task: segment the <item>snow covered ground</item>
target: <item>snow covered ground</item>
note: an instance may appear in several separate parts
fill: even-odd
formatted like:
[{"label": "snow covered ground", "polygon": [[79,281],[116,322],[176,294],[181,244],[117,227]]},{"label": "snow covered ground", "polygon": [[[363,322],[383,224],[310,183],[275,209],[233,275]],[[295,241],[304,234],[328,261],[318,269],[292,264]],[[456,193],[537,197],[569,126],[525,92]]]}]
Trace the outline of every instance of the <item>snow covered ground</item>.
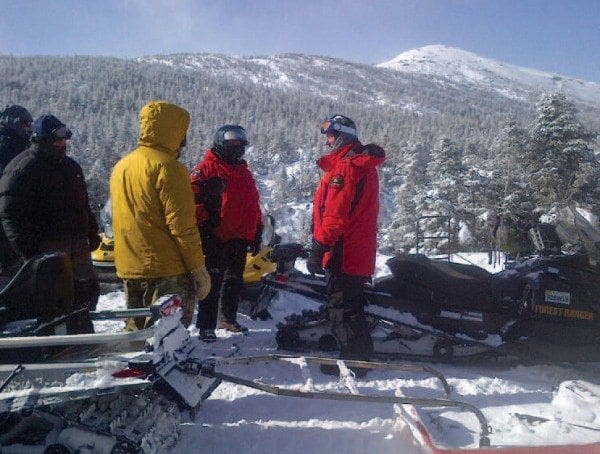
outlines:
[{"label": "snow covered ground", "polygon": [[[472,413],[452,409],[427,409],[384,403],[362,403],[275,396],[230,383],[222,383],[202,406],[195,419],[184,424],[180,440],[173,452],[264,453],[326,453],[335,451],[349,453],[419,453],[432,451],[424,443],[415,421],[422,421],[437,448],[458,449],[478,448],[480,425]],[[491,427],[491,447],[564,445],[564,452],[600,452],[600,363],[542,365],[509,367],[504,364],[478,363],[457,365],[423,364],[441,371],[454,389],[449,397],[479,407]],[[238,320],[250,328],[249,336],[233,335],[217,330],[218,342],[205,346],[207,356],[228,354],[236,345],[239,350],[235,356],[248,356],[276,352],[276,325],[291,313],[318,306],[312,301],[294,294],[282,294],[274,300],[270,309],[273,318],[266,321],[254,321],[241,315]],[[321,374],[315,363],[302,368],[293,363],[272,362],[227,366],[219,371],[291,389],[348,392],[354,383]],[[373,370],[363,379],[353,379],[358,391],[363,394],[428,398],[446,398],[438,379],[426,373],[382,370]],[[124,294],[118,291],[102,295],[98,309],[124,308]],[[464,254],[453,258],[489,268],[484,254]],[[96,322],[98,330],[113,331],[120,329],[122,322]],[[389,273],[383,256],[378,259],[378,276]],[[588,445],[583,449],[566,445]],[[304,263],[298,263],[297,267],[304,271]]]}]

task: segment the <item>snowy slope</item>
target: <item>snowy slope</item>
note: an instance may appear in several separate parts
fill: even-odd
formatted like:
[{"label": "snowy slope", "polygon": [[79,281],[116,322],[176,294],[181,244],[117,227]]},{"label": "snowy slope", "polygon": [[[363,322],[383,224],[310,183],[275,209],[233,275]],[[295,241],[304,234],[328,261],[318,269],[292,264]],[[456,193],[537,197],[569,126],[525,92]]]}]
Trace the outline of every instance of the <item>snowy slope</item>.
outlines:
[{"label": "snowy slope", "polygon": [[419,99],[391,99],[385,94],[392,86],[403,87],[407,80],[415,79],[427,84],[438,83],[443,87],[450,83],[465,91],[471,88],[487,91],[516,100],[533,100],[543,91],[561,91],[578,101],[596,107],[600,105],[600,84],[554,73],[509,64],[480,56],[460,49],[442,45],[430,45],[404,52],[393,59],[373,66],[327,57],[296,54],[286,54],[258,57],[234,57],[215,54],[179,54],[150,56],[138,59],[145,62],[162,64],[173,67],[207,71],[214,75],[282,89],[301,90],[320,96],[336,99],[351,82],[361,86],[360,92],[354,93],[363,103],[386,105],[418,110]]},{"label": "snowy slope", "polygon": [[[424,447],[411,419],[411,407],[388,404],[359,403],[279,397],[224,382],[204,404],[195,420],[184,424],[179,444],[172,452],[266,453],[325,453],[329,452],[362,453],[422,453],[431,451]],[[474,405],[482,411],[493,430],[490,438],[492,446],[532,445],[537,446],[599,443],[586,452],[599,452],[600,443],[600,363],[587,364],[508,367],[489,363],[466,365],[428,364],[443,373],[454,390],[451,397]],[[250,328],[249,336],[230,335],[217,330],[218,342],[204,347],[207,355],[224,355],[236,344],[239,348],[238,356],[274,353],[276,325],[288,314],[317,306],[314,302],[298,295],[282,294],[273,303],[270,310],[274,319],[255,322],[240,315],[240,321]],[[342,391],[348,389],[336,378],[321,374],[316,366],[310,364],[304,373],[295,364],[277,363],[258,363],[245,365],[228,366],[224,372],[274,385],[301,390]],[[438,447],[454,448],[477,448],[480,429],[476,418],[470,413],[453,410],[431,410],[417,409],[417,413]],[[392,396],[443,398],[444,394],[438,380],[424,373],[380,371],[370,371],[366,378],[355,381],[359,392]],[[124,307],[124,297],[121,291],[101,296],[99,309]],[[457,260],[465,259],[486,267],[487,257],[482,254],[462,254]],[[379,256],[377,271],[379,275],[388,273],[384,256]],[[107,330],[120,329],[118,325],[100,322],[96,328]],[[304,271],[304,263],[299,263],[297,267]]]},{"label": "snowy slope", "polygon": [[473,85],[482,89],[491,90],[508,97],[524,98],[532,92],[545,91],[563,91],[578,100],[595,104],[600,103],[600,84],[581,80],[566,76],[513,65],[482,57],[476,54],[459,49],[441,45],[431,45],[411,50],[399,55],[392,60],[376,65],[381,68],[393,69],[404,73],[425,74],[446,79],[463,84]]},{"label": "snowy slope", "polygon": [[406,84],[401,74],[381,70],[374,66],[351,62],[336,58],[296,54],[287,54],[259,57],[233,57],[216,54],[175,54],[148,56],[137,60],[147,63],[154,63],[193,71],[239,82],[256,84],[269,89],[273,88],[288,91],[297,91],[331,100],[349,100],[367,105],[383,105],[411,109],[412,100],[403,95],[397,99],[398,87]]}]

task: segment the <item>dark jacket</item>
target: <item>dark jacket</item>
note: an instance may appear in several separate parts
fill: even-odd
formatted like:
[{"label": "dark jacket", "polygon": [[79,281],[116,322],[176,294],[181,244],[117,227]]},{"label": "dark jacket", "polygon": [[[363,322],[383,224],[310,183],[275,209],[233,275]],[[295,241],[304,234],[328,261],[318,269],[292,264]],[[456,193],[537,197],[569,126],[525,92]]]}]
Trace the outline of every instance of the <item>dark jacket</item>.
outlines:
[{"label": "dark jacket", "polygon": [[26,149],[30,142],[20,137],[19,137],[5,133],[0,125],[0,176],[4,169],[11,160]]},{"label": "dark jacket", "polygon": [[0,179],[0,217],[7,237],[16,251],[24,258],[29,258],[38,253],[40,242],[50,240],[88,239],[97,236],[98,230],[97,222],[89,206],[88,194],[82,169],[71,157],[56,158],[46,149],[35,144],[13,159],[6,167]]},{"label": "dark jacket", "polygon": [[[29,141],[20,137],[12,135],[10,132],[5,130],[3,126],[0,126],[0,176],[11,160],[26,149],[29,144]],[[0,220],[0,261],[3,271],[5,271],[18,262],[18,256],[13,249],[5,234]]]},{"label": "dark jacket", "polygon": [[[343,146],[320,158],[317,163],[324,172],[314,196],[313,213],[313,235],[315,240],[324,245],[341,251],[342,272],[351,276],[372,276],[375,267],[377,223],[379,207],[379,188],[377,168],[385,160],[385,151],[375,144],[364,146],[357,141]],[[331,252],[324,255],[323,265],[327,267],[331,258]]]}]

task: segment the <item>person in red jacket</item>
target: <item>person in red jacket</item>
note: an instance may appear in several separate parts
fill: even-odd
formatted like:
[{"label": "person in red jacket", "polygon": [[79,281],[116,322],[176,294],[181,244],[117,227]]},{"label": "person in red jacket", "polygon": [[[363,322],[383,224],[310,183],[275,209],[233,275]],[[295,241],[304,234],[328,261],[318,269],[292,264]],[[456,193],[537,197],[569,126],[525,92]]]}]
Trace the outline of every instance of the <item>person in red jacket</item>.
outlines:
[{"label": "person in red jacket", "polygon": [[[311,274],[326,274],[327,305],[332,331],[339,344],[341,359],[368,359],[373,350],[373,344],[365,317],[363,307],[366,303],[363,285],[370,280],[375,268],[377,223],[379,207],[379,188],[377,168],[385,160],[385,151],[375,144],[363,146],[359,140],[356,126],[350,118],[340,115],[334,115],[322,124],[321,131],[326,137],[326,145],[331,149],[330,153],[320,158],[316,163],[324,172],[314,195],[313,212],[313,241],[311,253],[307,260],[307,268]],[[323,373],[339,374],[337,366],[321,365]],[[366,369],[354,368],[356,375],[364,376]]]},{"label": "person in red jacket", "polygon": [[239,299],[243,283],[243,273],[248,247],[255,254],[259,251],[263,227],[259,202],[259,194],[253,177],[243,156],[248,143],[246,131],[239,125],[223,125],[215,134],[213,146],[206,153],[202,161],[196,165],[191,174],[192,187],[195,193],[197,224],[200,232],[208,270],[211,278],[212,286],[207,298],[199,301],[197,325],[202,340],[209,342],[216,340],[215,331],[219,317],[218,328],[234,332],[246,332],[247,328],[239,324],[236,320]]}]

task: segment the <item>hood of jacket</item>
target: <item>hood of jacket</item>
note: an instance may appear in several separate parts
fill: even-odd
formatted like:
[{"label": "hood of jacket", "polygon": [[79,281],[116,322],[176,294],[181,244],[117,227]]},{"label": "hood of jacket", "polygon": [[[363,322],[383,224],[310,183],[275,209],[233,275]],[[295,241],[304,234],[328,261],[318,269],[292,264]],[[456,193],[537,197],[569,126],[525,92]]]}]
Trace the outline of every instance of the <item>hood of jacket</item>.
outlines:
[{"label": "hood of jacket", "polygon": [[190,121],[190,115],[186,110],[178,106],[167,101],[158,100],[147,103],[140,111],[139,117],[140,121],[140,133],[138,143],[141,146],[161,149],[167,152],[173,156],[177,157],[183,140],[186,134]]},{"label": "hood of jacket", "polygon": [[321,169],[327,172],[331,170],[339,160],[344,159],[350,160],[351,164],[359,167],[370,168],[375,168],[382,164],[385,159],[385,151],[379,146],[375,144],[362,145],[359,140],[345,145],[318,159],[317,163]]}]

